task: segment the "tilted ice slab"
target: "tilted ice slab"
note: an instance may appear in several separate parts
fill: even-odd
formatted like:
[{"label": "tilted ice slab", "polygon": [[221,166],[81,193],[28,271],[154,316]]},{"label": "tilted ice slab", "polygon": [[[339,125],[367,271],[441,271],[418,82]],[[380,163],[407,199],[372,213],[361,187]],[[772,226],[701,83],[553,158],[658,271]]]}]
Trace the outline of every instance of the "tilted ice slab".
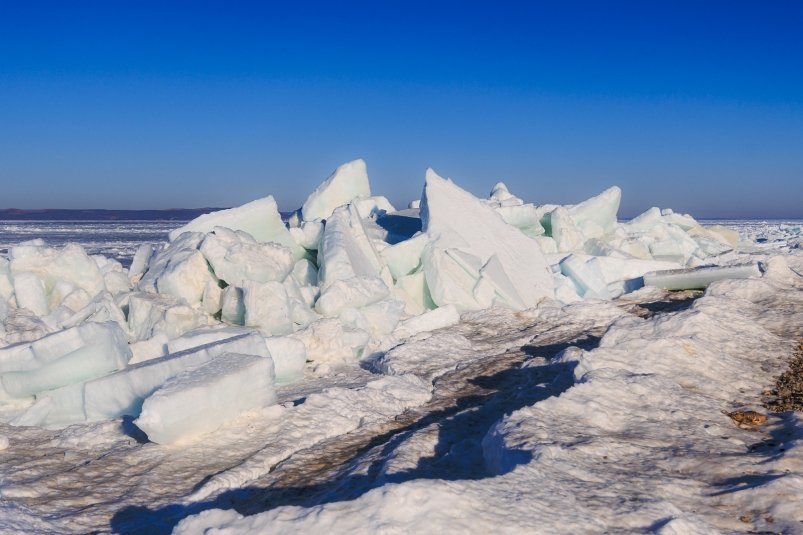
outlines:
[{"label": "tilted ice slab", "polygon": [[201,365],[227,352],[270,357],[264,338],[256,333],[238,335],[228,339],[140,363],[116,373],[80,384],[75,384],[50,392],[14,421],[18,425],[37,425],[51,427],[58,427],[85,421],[97,421],[116,418],[126,415],[134,417],[139,415],[143,401],[168,380],[185,371]]},{"label": "tilted ice slab", "polygon": [[644,275],[644,285],[657,287],[668,290],[705,289],[713,282],[725,279],[746,279],[760,276],[761,272],[757,264],[751,263],[747,264],[728,266],[711,266],[688,269],[683,269],[651,272]]},{"label": "tilted ice slab", "polygon": [[327,222],[318,256],[320,265],[319,276],[321,294],[316,304],[316,311],[327,317],[335,317],[344,309],[350,307],[358,308],[381,300],[390,293],[391,274],[385,269],[373,245],[367,235],[360,216],[353,203],[335,210]]},{"label": "tilted ice slab", "polygon": [[230,353],[225,353],[198,367],[178,374],[160,387],[144,401],[139,418],[134,422],[148,437],[150,441],[162,444],[171,444],[186,441],[215,430],[249,410],[267,407],[275,402],[273,361],[262,356]]},{"label": "tilted ice slab", "polygon": [[222,210],[202,215],[187,224],[171,232],[169,236],[171,242],[175,240],[185,232],[197,232],[206,233],[211,231],[216,227],[223,227],[246,232],[260,242],[274,242],[289,248],[300,258],[304,251],[295,243],[282,220],[275,201],[271,195],[234,208]]},{"label": "tilted ice slab", "polygon": [[582,232],[586,238],[598,238],[612,232],[617,222],[617,215],[621,200],[621,189],[617,186],[613,186],[596,196],[575,205],[567,207],[568,211],[575,223]]},{"label": "tilted ice slab", "polygon": [[542,298],[554,296],[552,276],[547,263],[537,243],[517,229],[509,225],[490,207],[449,180],[444,180],[430,168],[427,172],[421,207],[421,220],[429,241],[424,250],[422,260],[426,280],[433,300],[439,306],[453,304],[462,310],[478,309],[498,304],[520,309],[536,305]]},{"label": "tilted ice slab", "polygon": [[131,357],[126,336],[115,322],[101,323],[90,322],[70,329],[57,332],[30,343],[24,343],[0,349],[0,398],[23,398],[49,390],[99,377],[125,367]]},{"label": "tilted ice slab", "polygon": [[337,207],[347,204],[356,199],[371,197],[371,192],[365,163],[361,158],[339,166],[334,173],[312,192],[304,203],[301,209],[303,221],[311,221],[317,219],[328,219]]},{"label": "tilted ice slab", "polygon": [[367,235],[360,216],[354,204],[336,209],[327,222],[318,252],[319,272],[319,280],[322,291],[337,280],[346,280],[356,277],[381,277],[382,263],[373,245]]},{"label": "tilted ice slab", "polygon": [[165,250],[161,251],[152,258],[147,270],[138,284],[138,288],[149,292],[167,294],[184,299],[191,305],[196,305],[202,302],[205,288],[209,282],[216,282],[203,255],[198,249],[201,243],[205,239],[205,235],[197,232],[185,232],[175,239]]},{"label": "tilted ice slab", "polygon": [[[265,339],[265,343],[273,360],[276,379],[277,384],[287,384],[303,379],[304,367],[306,360],[306,350],[304,344],[298,339],[288,336],[272,336]],[[167,354],[175,354],[196,348],[253,333],[252,328],[221,324],[223,325],[201,327],[186,333],[180,337],[170,340],[156,340],[157,345],[162,342],[167,348]]]}]

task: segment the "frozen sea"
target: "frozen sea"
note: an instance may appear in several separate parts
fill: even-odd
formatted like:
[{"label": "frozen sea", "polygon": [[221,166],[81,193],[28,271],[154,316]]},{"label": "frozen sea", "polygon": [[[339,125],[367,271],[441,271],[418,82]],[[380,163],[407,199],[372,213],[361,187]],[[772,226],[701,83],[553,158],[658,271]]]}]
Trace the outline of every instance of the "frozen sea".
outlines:
[{"label": "frozen sea", "polygon": [[10,247],[29,240],[42,238],[48,246],[59,246],[69,243],[77,243],[83,246],[90,255],[99,254],[116,259],[125,267],[129,266],[138,246],[144,243],[159,243],[166,242],[169,231],[184,225],[185,221],[168,220],[136,221],[40,221],[0,220],[0,253],[6,253]]}]

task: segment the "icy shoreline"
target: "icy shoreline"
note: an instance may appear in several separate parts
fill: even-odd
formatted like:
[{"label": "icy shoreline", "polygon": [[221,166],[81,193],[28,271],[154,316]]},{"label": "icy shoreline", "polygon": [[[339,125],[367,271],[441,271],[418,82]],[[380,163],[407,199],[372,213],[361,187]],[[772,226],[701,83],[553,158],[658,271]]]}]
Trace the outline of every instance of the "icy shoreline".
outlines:
[{"label": "icy shoreline", "polygon": [[[770,415],[762,425],[737,427],[726,414],[739,410],[763,411],[761,393],[782,370],[803,334],[803,258],[799,227],[780,228],[770,243],[749,242],[727,227],[702,227],[690,216],[654,208],[625,223],[616,219],[621,192],[615,187],[574,206],[526,204],[497,183],[488,199],[478,199],[429,170],[421,200],[398,212],[382,197],[372,196],[363,161],[339,167],[285,223],[272,197],[201,217],[172,232],[168,246],[141,246],[127,270],[108,258],[87,255],[79,245],[53,248],[36,241],[14,247],[0,267],[0,438],[0,531],[195,533],[213,527],[242,532],[551,532],[650,531],[665,533],[799,528],[803,482],[800,414]],[[707,290],[671,293],[648,285]]]}]

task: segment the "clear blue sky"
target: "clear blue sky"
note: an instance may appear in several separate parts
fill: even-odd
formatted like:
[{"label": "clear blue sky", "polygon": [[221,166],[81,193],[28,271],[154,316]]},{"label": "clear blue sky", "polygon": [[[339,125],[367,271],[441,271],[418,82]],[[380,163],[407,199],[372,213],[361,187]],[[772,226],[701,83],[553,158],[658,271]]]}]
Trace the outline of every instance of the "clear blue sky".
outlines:
[{"label": "clear blue sky", "polygon": [[615,183],[625,190],[621,214],[631,216],[655,204],[700,216],[803,217],[803,1],[747,2],[439,2],[381,1],[278,2],[0,1],[0,207],[127,208],[230,206],[273,193],[283,210],[293,208],[340,163],[359,157],[366,159],[374,191],[401,205],[420,194],[427,165],[478,195],[486,195],[495,181],[504,180],[513,192],[531,202],[576,202]]}]

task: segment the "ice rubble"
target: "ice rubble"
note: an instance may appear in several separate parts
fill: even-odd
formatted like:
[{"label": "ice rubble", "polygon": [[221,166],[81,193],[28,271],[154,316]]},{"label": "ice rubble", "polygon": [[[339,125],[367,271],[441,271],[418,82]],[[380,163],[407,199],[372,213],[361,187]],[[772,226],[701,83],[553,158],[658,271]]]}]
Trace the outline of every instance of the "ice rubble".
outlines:
[{"label": "ice rubble", "polygon": [[[660,271],[701,266],[738,246],[738,237],[725,228],[702,228],[692,217],[654,208],[626,223],[616,220],[622,192],[616,186],[576,205],[534,205],[514,196],[502,182],[495,185],[488,199],[480,199],[428,169],[421,200],[398,212],[384,197],[372,196],[364,161],[356,160],[340,166],[285,223],[270,195],[238,207],[203,215],[171,233],[169,244],[140,247],[127,273],[116,261],[89,255],[77,244],[53,249],[38,239],[12,248],[7,257],[0,256],[0,348],[0,402],[20,407],[12,422],[21,425],[60,426],[123,416],[134,417],[160,441],[173,442],[212,428],[185,428],[192,399],[218,396],[216,427],[248,406],[233,403],[234,383],[250,384],[247,370],[271,363],[271,374],[259,373],[265,396],[274,385],[298,381],[306,375],[325,375],[383,353],[418,333],[456,324],[461,312],[497,306],[523,310],[554,299],[566,304],[583,299],[609,299],[677,276]],[[687,277],[710,279],[759,273],[735,267],[717,271],[694,271]],[[253,406],[267,404],[265,397],[253,400]],[[230,374],[221,373],[230,358]]]}]

